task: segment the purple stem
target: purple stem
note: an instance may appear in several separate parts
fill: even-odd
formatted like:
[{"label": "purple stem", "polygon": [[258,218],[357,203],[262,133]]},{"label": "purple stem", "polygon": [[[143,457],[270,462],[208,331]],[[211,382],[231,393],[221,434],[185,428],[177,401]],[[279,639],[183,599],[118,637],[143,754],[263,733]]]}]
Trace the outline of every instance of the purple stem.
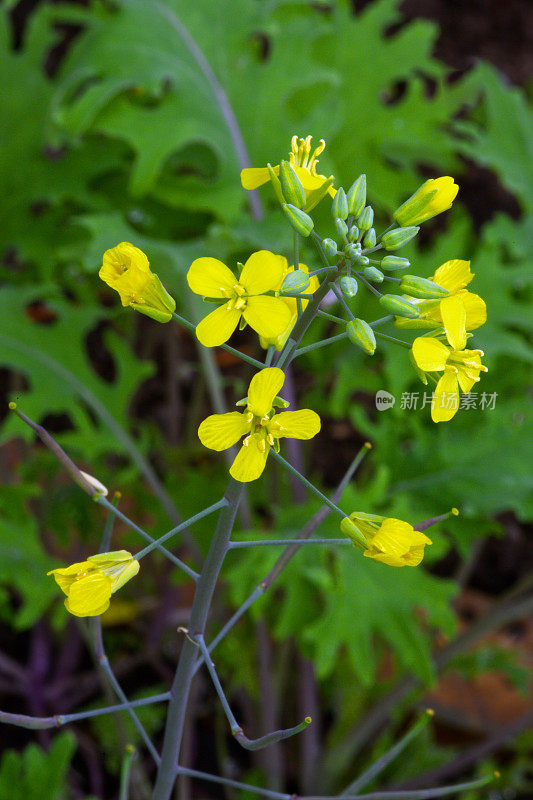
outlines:
[{"label": "purple stem", "polygon": [[[176,32],[197,63],[205,77],[219,105],[232,139],[239,164],[242,170],[251,166],[246,146],[237,119],[225,90],[219,82],[210,64],[201,49],[188,30],[175,13],[168,6],[157,3],[157,7],[161,15],[167,18],[170,25]],[[263,218],[263,208],[259,197],[256,191],[251,191],[249,195],[251,208],[253,217],[258,220]]]},{"label": "purple stem", "polygon": [[[286,447],[288,452],[289,460],[299,472],[304,472],[301,444],[299,440],[290,438],[285,440]],[[285,372],[285,382],[281,393],[284,399],[288,401],[294,410],[296,402],[292,370],[289,365]],[[304,486],[290,473],[289,478],[292,495],[295,503],[302,504],[306,501],[306,492]]]}]

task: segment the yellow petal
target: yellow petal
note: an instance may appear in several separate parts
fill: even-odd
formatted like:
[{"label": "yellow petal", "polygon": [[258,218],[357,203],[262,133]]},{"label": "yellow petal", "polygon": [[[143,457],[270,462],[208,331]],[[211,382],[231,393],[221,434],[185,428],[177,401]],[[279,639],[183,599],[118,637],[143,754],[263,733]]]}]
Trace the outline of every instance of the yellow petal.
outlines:
[{"label": "yellow petal", "polygon": [[456,359],[460,357],[464,362],[468,361],[469,365],[459,366],[458,379],[460,387],[463,392],[469,392],[477,381],[477,379],[482,368],[480,355],[478,351],[468,350],[464,350],[460,353],[454,354]]},{"label": "yellow petal", "polygon": [[189,286],[194,293],[210,298],[227,298],[233,287],[238,281],[236,277],[233,273],[224,263],[217,259],[209,257],[203,257],[195,260],[191,265],[187,274],[187,279]]},{"label": "yellow petal", "polygon": [[250,423],[246,421],[246,413],[232,412],[231,413],[211,415],[202,422],[199,427],[198,432],[199,439],[205,447],[220,452],[236,444],[242,436],[250,431]]},{"label": "yellow petal", "polygon": [[100,614],[108,607],[112,589],[112,580],[107,575],[97,572],[75,582],[71,587],[68,598],[65,602],[68,611],[74,615],[80,617],[93,616]]},{"label": "yellow petal", "polygon": [[[251,435],[248,440],[248,445],[243,445],[236,457],[230,469],[230,475],[236,480],[242,482],[249,482],[255,480],[260,477],[264,469],[270,447],[262,436],[260,440]],[[258,441],[265,442],[265,447],[264,452],[257,447]]]},{"label": "yellow petal", "polygon": [[446,262],[437,269],[431,279],[434,282],[446,289],[452,294],[454,294],[461,289],[468,285],[475,275],[470,270],[470,261],[455,259]]},{"label": "yellow petal", "polygon": [[122,242],[115,247],[107,250],[104,254],[103,259],[103,264],[99,273],[100,278],[114,288],[114,281],[126,272],[132,270],[139,272],[150,273],[149,262],[147,257],[143,251],[128,242]]},{"label": "yellow petal", "polygon": [[[270,175],[267,167],[262,168],[246,168],[242,170],[240,175],[242,187],[248,190],[253,190],[266,183],[270,180]],[[279,166],[274,167],[274,171],[278,176],[279,172]]]},{"label": "yellow petal", "polygon": [[282,334],[291,322],[291,311],[282,299],[264,295],[259,295],[248,298],[246,306],[243,312],[244,319],[259,335],[268,338],[276,337]]},{"label": "yellow petal", "polygon": [[418,367],[427,372],[444,370],[446,362],[450,352],[449,348],[435,338],[425,337],[419,337],[413,341],[412,351],[413,356]]},{"label": "yellow petal", "polygon": [[483,299],[479,296],[468,291],[460,292],[460,296],[462,299],[465,307],[466,315],[466,329],[469,331],[476,329],[485,323],[487,318],[486,305]]},{"label": "yellow petal", "polygon": [[439,307],[443,323],[449,343],[454,350],[461,350],[465,347],[467,339],[466,334],[466,312],[461,294],[448,297],[442,300]]},{"label": "yellow petal", "polygon": [[450,370],[446,370],[437,385],[431,407],[431,416],[433,421],[437,423],[441,421],[448,421],[453,418],[459,407],[459,401],[458,378],[455,372]]},{"label": "yellow petal", "polygon": [[241,316],[241,312],[230,307],[229,302],[214,310],[197,325],[196,330],[196,335],[198,339],[204,346],[209,347],[219,346],[228,340],[237,326]]},{"label": "yellow petal", "polygon": [[248,295],[259,295],[276,288],[279,284],[282,278],[286,259],[267,250],[263,250],[253,253],[247,260],[240,276],[239,283],[245,288]]},{"label": "yellow petal", "polygon": [[283,371],[276,367],[270,367],[264,369],[257,373],[252,379],[249,386],[247,402],[247,407],[255,415],[261,418],[268,414],[271,410],[274,397],[279,394],[284,382],[285,377]]},{"label": "yellow petal", "polygon": [[414,530],[412,526],[402,520],[387,518],[383,522],[371,541],[369,548],[365,551],[364,555],[391,566],[416,566],[421,562],[424,554],[424,546],[432,544],[431,540],[421,532]]},{"label": "yellow petal", "polygon": [[[313,191],[321,187],[327,180],[326,176],[313,174],[307,168],[293,165],[293,167],[306,193]],[[333,190],[334,194],[335,194],[335,190]]]},{"label": "yellow petal", "polygon": [[321,429],[321,424],[320,417],[313,410],[306,409],[295,411],[288,411],[277,414],[272,419],[268,427],[273,436],[277,438],[287,437],[305,440],[313,438]]},{"label": "yellow petal", "polygon": [[68,596],[70,588],[75,581],[78,573],[82,573],[88,570],[93,570],[94,566],[88,561],[83,562],[77,562],[65,568],[59,568],[49,571],[46,575],[53,575],[57,583],[64,593]]}]

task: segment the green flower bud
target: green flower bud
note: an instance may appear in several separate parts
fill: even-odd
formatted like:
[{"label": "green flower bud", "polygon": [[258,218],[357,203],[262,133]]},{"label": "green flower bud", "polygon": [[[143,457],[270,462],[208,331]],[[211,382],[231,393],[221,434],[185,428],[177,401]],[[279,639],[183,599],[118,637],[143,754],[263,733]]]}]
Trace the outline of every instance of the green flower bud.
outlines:
[{"label": "green flower bud", "polygon": [[337,243],[331,238],[325,238],[322,243],[325,250],[327,256],[332,258],[336,256],[338,251],[337,247]]},{"label": "green flower bud", "polygon": [[332,205],[332,216],[335,218],[341,218],[345,220],[348,215],[348,204],[346,196],[344,189],[341,186],[337,191],[333,200]]},{"label": "green flower bud", "polygon": [[281,205],[285,202],[279,178],[274,171],[270,163],[268,162],[267,167],[269,174],[271,183],[275,192],[277,198]]},{"label": "green flower bud", "polygon": [[394,229],[383,235],[381,240],[383,245],[386,250],[396,250],[401,248],[416,236],[420,228],[417,226],[410,226],[408,227]]},{"label": "green flower bud", "polygon": [[351,214],[356,218],[361,214],[366,202],[366,175],[362,174],[351,186],[347,194],[348,209],[350,214]]},{"label": "green flower bud", "polygon": [[403,275],[400,290],[414,297],[422,299],[439,299],[449,296],[450,292],[446,289],[435,283],[431,280],[412,275]]},{"label": "green flower bud", "polygon": [[381,268],[389,271],[408,268],[410,265],[409,259],[396,256],[385,256],[381,262]]},{"label": "green flower bud", "polygon": [[359,229],[356,225],[352,225],[349,230],[348,233],[348,241],[352,243],[356,242],[359,236]]},{"label": "green flower bud", "polygon": [[374,282],[378,282],[379,283],[383,282],[384,274],[378,269],[372,266],[364,268],[363,273],[364,277]]},{"label": "green flower bud", "polygon": [[358,217],[357,221],[360,231],[365,232],[369,230],[373,226],[374,212],[371,206],[366,206]]},{"label": "green flower bud", "polygon": [[282,192],[286,201],[301,209],[306,205],[306,198],[305,191],[295,171],[292,166],[288,161],[282,160],[280,163],[280,170],[279,174],[281,187]]},{"label": "green flower bud", "polygon": [[356,296],[358,289],[358,285],[356,280],[352,277],[344,276],[339,281],[339,286],[342,293],[346,298],[350,299]]},{"label": "green flower bud", "polygon": [[357,260],[357,265],[360,267],[366,267],[369,263],[369,258],[361,255]]},{"label": "green flower bud", "polygon": [[291,204],[283,203],[282,208],[292,227],[301,235],[305,237],[309,236],[314,227],[314,223],[310,216],[303,211]]},{"label": "green flower bud", "polygon": [[349,260],[354,262],[358,260],[361,256],[361,245],[357,243],[349,243],[344,247],[343,251],[346,256]]},{"label": "green flower bud", "polygon": [[376,341],[374,333],[368,323],[361,319],[354,319],[347,323],[346,330],[350,341],[359,347],[365,352],[370,355],[374,354],[376,347]]},{"label": "green flower bud", "polygon": [[296,293],[303,292],[310,286],[310,279],[308,273],[298,270],[294,270],[289,272],[283,281],[281,287],[281,291],[284,292]]},{"label": "green flower bud", "polygon": [[363,243],[365,248],[373,248],[376,244],[376,233],[374,228],[370,228],[364,237]]},{"label": "green flower bud", "polygon": [[420,313],[418,308],[413,304],[398,295],[387,294],[380,297],[379,300],[380,305],[388,311],[388,312],[401,317],[405,317],[411,319],[415,319],[419,317]]},{"label": "green flower bud", "polygon": [[347,238],[348,230],[346,223],[342,218],[335,218],[334,223],[337,234],[340,238],[345,240]]}]

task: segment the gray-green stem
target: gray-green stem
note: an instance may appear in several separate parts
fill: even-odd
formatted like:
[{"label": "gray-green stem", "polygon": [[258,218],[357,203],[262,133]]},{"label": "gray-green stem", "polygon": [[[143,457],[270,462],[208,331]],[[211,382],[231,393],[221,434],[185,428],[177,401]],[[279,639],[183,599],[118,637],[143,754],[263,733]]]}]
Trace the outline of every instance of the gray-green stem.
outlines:
[{"label": "gray-green stem", "polygon": [[[198,653],[198,645],[186,635],[182,648],[174,680],[171,688],[167,719],[160,764],[154,789],[153,800],[170,800],[176,775],[188,699]],[[197,584],[189,624],[190,634],[196,636],[203,636],[211,602],[217,581],[228,547],[244,484],[231,480],[225,495],[228,504],[221,510],[209,552]]]}]

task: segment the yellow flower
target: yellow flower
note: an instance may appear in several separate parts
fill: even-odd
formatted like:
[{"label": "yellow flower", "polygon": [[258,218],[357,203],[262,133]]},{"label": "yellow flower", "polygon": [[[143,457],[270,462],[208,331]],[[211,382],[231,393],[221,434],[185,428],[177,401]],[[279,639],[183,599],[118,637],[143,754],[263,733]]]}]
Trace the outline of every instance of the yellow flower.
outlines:
[{"label": "yellow flower", "polygon": [[99,272],[100,278],[119,293],[123,306],[130,306],[136,310],[160,322],[168,322],[171,318],[176,306],[174,299],[169,295],[158,277],[150,271],[149,262],[143,251],[127,242],[122,242],[115,247],[106,251],[103,257],[103,264]]},{"label": "yellow flower", "polygon": [[[321,188],[328,178],[317,173],[318,158],[326,146],[324,140],[320,140],[319,146],[311,153],[311,136],[299,139],[295,134],[291,141],[291,152],[289,156],[289,161],[296,173],[305,191],[307,197],[312,192]],[[270,174],[267,166],[259,168],[246,168],[241,171],[241,182],[244,189],[253,190],[266,183],[270,180]],[[336,190],[330,185],[327,191],[331,197],[335,196]],[[280,168],[278,164],[273,169],[278,176]]]},{"label": "yellow flower", "polygon": [[286,437],[306,440],[312,438],[319,432],[321,425],[319,416],[313,411],[306,409],[293,412],[287,411],[275,414],[274,407],[287,407],[288,403],[277,396],[284,383],[284,374],[281,369],[274,367],[261,370],[252,378],[246,400],[242,401],[237,405],[246,405],[245,411],[211,415],[199,425],[198,435],[203,445],[215,451],[222,451],[235,445],[243,435],[247,435],[230,469],[231,476],[237,481],[248,482],[257,479],[263,472],[269,451],[272,446],[279,452],[279,439]]},{"label": "yellow flower", "polygon": [[[486,322],[486,305],[481,297],[465,289],[475,275],[470,271],[470,261],[455,259],[446,262],[439,267],[431,278],[431,280],[449,291],[451,296],[456,296],[460,297],[466,311],[465,326],[467,331],[475,330]],[[415,304],[420,312],[420,317],[416,319],[411,319],[395,317],[395,326],[402,329],[444,327],[442,309],[446,307],[446,302],[449,298],[442,300],[424,300],[408,297],[409,301]]]},{"label": "yellow flower", "polygon": [[139,571],[139,563],[128,551],[120,550],[89,556],[86,561],[73,564],[65,568],[54,569],[46,574],[53,574],[57,583],[66,595],[65,606],[70,613],[79,617],[97,616],[105,612],[110,605],[110,597]]},{"label": "yellow flower", "polygon": [[187,281],[192,291],[209,299],[222,299],[226,301],[201,321],[196,328],[196,336],[202,344],[208,347],[217,346],[226,342],[241,321],[241,317],[261,336],[268,338],[279,336],[289,324],[291,315],[290,310],[282,299],[265,294],[280,285],[285,259],[266,250],[261,250],[251,255],[244,266],[238,279],[225,264],[217,259],[208,257],[196,259],[192,264],[187,274]]},{"label": "yellow flower", "polygon": [[401,520],[357,512],[355,512],[341,521],[341,531],[352,540],[355,546],[365,549],[363,555],[394,567],[411,566],[416,566],[420,564],[424,555],[424,546],[433,544],[431,540],[423,533],[414,529],[411,525]]},{"label": "yellow flower", "polygon": [[431,179],[422,184],[417,191],[394,212],[393,216],[400,227],[417,225],[429,219],[450,208],[457,194],[459,188],[451,177],[445,176],[435,179]]},{"label": "yellow flower", "polygon": [[411,353],[416,366],[422,373],[431,372],[442,372],[443,374],[438,381],[431,405],[431,415],[434,422],[447,421],[454,416],[459,407],[459,388],[465,393],[470,392],[475,383],[479,381],[479,373],[488,369],[481,363],[482,350],[464,350],[467,339],[465,329],[465,312],[459,297],[445,298],[456,303],[448,303],[444,319],[444,323],[449,346],[436,338],[427,337],[418,337],[413,343]]},{"label": "yellow flower", "polygon": [[[282,301],[288,306],[291,316],[288,326],[282,333],[276,337],[268,337],[260,336],[260,346],[266,349],[269,345],[273,345],[277,351],[281,351],[291,332],[297,320],[298,309],[296,297],[281,297]],[[282,276],[279,283],[275,288],[276,292],[280,291],[283,281],[288,274],[294,270],[294,266],[289,266],[286,258],[282,257],[283,269]],[[312,294],[317,290],[320,284],[316,276],[310,278],[310,285],[305,291],[306,294]],[[303,272],[308,272],[308,267],[304,264],[300,263],[298,269]],[[309,301],[303,298],[301,299],[302,309],[305,309]]]}]

